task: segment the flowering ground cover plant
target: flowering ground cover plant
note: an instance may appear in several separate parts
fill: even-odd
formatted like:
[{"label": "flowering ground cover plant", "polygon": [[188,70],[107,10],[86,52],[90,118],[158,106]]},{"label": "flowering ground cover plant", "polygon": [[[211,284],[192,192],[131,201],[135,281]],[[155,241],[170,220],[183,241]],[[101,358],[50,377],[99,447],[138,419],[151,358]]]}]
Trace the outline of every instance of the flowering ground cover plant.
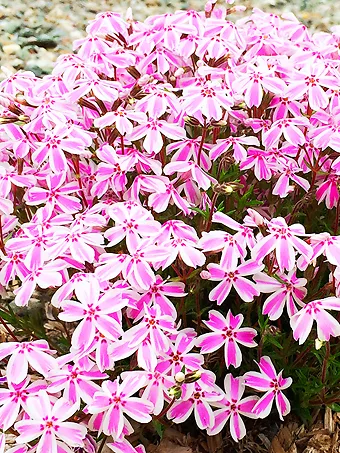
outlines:
[{"label": "flowering ground cover plant", "polygon": [[[340,241],[339,228],[340,206],[340,27],[329,33],[312,33],[290,13],[280,17],[254,9],[251,15],[232,21],[230,15],[244,8],[207,2],[204,12],[182,11],[148,18],[144,23],[134,21],[129,11],[126,19],[113,12],[100,13],[87,27],[87,37],[74,42],[75,54],[60,56],[51,75],[39,78],[27,70],[14,74],[0,84],[0,282],[3,295],[14,288],[16,307],[30,307],[32,295],[40,295],[45,314],[36,319],[30,310],[19,316],[12,303],[1,302],[0,321],[9,338],[0,345],[2,372],[0,392],[0,453],[5,448],[7,432],[17,435],[17,444],[10,452],[76,453],[101,451],[105,444],[116,453],[144,452],[144,446],[129,443],[134,421],[156,427],[159,433],[163,425],[185,423],[190,418],[209,435],[228,432],[236,442],[244,437],[254,418],[284,417],[292,410],[306,421],[316,407],[336,405],[340,398],[339,345],[334,338],[340,336]],[[43,323],[46,312],[56,331],[52,334]]]}]

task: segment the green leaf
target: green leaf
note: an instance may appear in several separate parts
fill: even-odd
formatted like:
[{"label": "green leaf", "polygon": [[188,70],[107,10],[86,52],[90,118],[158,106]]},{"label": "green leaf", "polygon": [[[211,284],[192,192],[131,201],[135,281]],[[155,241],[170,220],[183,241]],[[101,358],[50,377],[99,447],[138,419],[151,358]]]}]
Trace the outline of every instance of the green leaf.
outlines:
[{"label": "green leaf", "polygon": [[165,426],[157,420],[153,420],[153,422],[152,422],[154,426],[156,431],[160,438],[161,439],[163,438],[164,430],[165,430]]}]

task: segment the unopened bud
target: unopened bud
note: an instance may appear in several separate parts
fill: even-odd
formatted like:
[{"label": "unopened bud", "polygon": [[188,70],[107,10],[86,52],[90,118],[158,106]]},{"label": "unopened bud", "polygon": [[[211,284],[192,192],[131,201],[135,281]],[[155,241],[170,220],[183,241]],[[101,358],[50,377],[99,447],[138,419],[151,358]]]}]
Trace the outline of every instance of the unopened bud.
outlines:
[{"label": "unopened bud", "polygon": [[170,396],[176,399],[178,399],[180,398],[182,394],[182,390],[181,387],[176,385],[176,386],[171,387],[168,392]]},{"label": "unopened bud", "polygon": [[211,273],[209,271],[205,270],[203,270],[202,272],[201,270],[200,276],[201,278],[205,280],[205,279],[208,280],[211,278]]},{"label": "unopened bud", "polygon": [[202,373],[201,370],[196,370],[196,371],[186,374],[184,383],[191,383],[195,382],[200,379]]},{"label": "unopened bud", "polygon": [[151,83],[152,77],[151,79],[150,75],[146,74],[140,77],[138,82],[140,86],[143,86],[149,83],[150,81]]},{"label": "unopened bud", "polygon": [[127,9],[125,17],[127,22],[129,22],[133,21],[133,16],[132,9],[131,7],[127,7],[129,8]]},{"label": "unopened bud", "polygon": [[174,376],[176,382],[180,383],[180,385],[183,381],[184,383],[185,378],[185,374],[182,372],[178,372],[177,374],[176,372],[175,378]]},{"label": "unopened bud", "polygon": [[179,77],[183,75],[185,72],[183,68],[179,68],[175,71],[174,75],[175,77]]},{"label": "unopened bud", "polygon": [[212,7],[213,5],[211,1],[208,1],[205,5],[204,9],[206,13],[210,13],[212,11]]},{"label": "unopened bud", "polygon": [[316,350],[320,350],[323,346],[325,342],[317,338],[315,341],[315,348]]}]

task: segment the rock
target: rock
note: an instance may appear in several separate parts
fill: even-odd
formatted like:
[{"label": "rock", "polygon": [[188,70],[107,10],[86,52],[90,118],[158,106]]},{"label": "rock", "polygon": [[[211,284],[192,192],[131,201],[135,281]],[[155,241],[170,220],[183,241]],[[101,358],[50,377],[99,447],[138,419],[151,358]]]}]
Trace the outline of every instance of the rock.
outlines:
[{"label": "rock", "polygon": [[11,44],[7,44],[2,46],[2,48],[3,52],[7,55],[15,54],[20,51],[21,48],[20,45],[16,44],[17,43],[13,43]]},{"label": "rock", "polygon": [[47,49],[52,49],[58,46],[58,43],[54,40],[48,37],[41,37],[30,40],[27,44],[29,45],[33,45]]},{"label": "rock", "polygon": [[10,34],[12,34],[14,33],[21,27],[22,23],[20,20],[7,20],[9,21],[5,21],[1,24],[1,28],[6,32]]}]

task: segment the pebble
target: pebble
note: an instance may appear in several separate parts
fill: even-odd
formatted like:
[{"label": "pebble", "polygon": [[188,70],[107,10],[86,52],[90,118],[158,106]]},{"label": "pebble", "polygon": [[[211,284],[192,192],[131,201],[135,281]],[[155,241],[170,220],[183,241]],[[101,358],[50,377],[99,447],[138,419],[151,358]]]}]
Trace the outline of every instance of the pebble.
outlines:
[{"label": "pebble", "polygon": [[7,55],[9,55],[16,54],[21,49],[20,45],[14,43],[12,44],[3,45],[2,47],[2,51]]}]

